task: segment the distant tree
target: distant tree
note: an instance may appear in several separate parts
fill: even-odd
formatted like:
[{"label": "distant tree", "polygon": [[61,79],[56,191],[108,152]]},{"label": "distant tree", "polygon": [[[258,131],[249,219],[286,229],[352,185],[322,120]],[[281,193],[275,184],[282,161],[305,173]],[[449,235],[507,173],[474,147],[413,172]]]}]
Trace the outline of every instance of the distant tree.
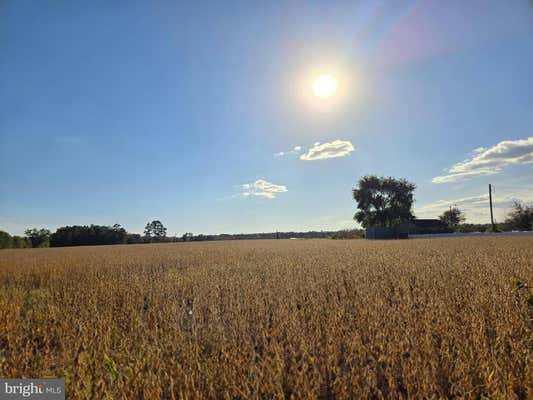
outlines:
[{"label": "distant tree", "polygon": [[112,227],[112,232],[110,240],[115,244],[123,244],[127,243],[127,236],[128,234],[126,230],[119,224],[114,224]]},{"label": "distant tree", "polygon": [[166,229],[160,221],[157,220],[152,222],[153,231],[153,235],[157,238],[161,239],[165,237],[166,237]]},{"label": "distant tree", "polygon": [[182,241],[187,242],[192,240],[193,238],[193,234],[189,232],[186,232],[186,233],[182,235]]},{"label": "distant tree", "polygon": [[32,247],[30,240],[28,238],[19,236],[14,236],[12,237],[13,241],[13,248],[28,248]]},{"label": "distant tree", "polygon": [[456,207],[447,210],[440,216],[439,217],[440,220],[448,225],[449,228],[454,229],[455,229],[466,220],[466,219],[462,211]]},{"label": "distant tree", "polygon": [[520,201],[514,201],[512,208],[508,214],[506,219],[504,223],[504,228],[511,230],[533,230],[533,204],[526,204]]},{"label": "distant tree", "polygon": [[140,234],[127,234],[126,241],[126,243],[130,244],[134,244],[143,243],[143,242],[142,238]]},{"label": "distant tree", "polygon": [[50,230],[46,229],[42,229],[32,228],[25,231],[26,236],[31,243],[32,248],[43,247],[48,247],[49,245],[50,234]]},{"label": "distant tree", "polygon": [[159,220],[155,220],[147,224],[144,231],[145,237],[150,239],[150,241],[164,241],[164,240],[166,236],[166,229],[163,225]]},{"label": "distant tree", "polygon": [[353,197],[357,204],[359,211],[355,214],[354,219],[360,223],[364,227],[376,226],[389,227],[397,225],[414,219],[412,208],[414,200],[414,192],[416,185],[404,179],[397,179],[390,177],[364,176],[359,181],[357,187],[353,189]]},{"label": "distant tree", "polygon": [[13,240],[12,236],[8,233],[3,231],[0,231],[0,249],[12,248],[13,246]]},{"label": "distant tree", "polygon": [[329,237],[332,239],[357,239],[364,238],[365,234],[364,230],[358,229],[343,229],[332,233]]}]

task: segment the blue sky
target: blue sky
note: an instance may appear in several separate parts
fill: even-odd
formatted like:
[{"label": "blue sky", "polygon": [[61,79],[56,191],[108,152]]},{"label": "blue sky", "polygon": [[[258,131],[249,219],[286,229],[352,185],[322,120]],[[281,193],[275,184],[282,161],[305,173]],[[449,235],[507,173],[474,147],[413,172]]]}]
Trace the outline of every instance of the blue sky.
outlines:
[{"label": "blue sky", "polygon": [[[160,218],[171,234],[337,229],[351,227],[355,206],[350,190],[361,176],[369,173],[407,178],[417,184],[415,212],[419,217],[434,217],[452,204],[458,204],[471,222],[488,222],[487,183],[495,184],[496,216],[500,221],[513,198],[533,201],[533,7],[529,1],[465,1],[343,2],[319,1],[255,2],[95,1],[19,1],[1,2],[0,11],[0,229],[19,235],[28,227],[56,227],[75,224],[121,224],[130,232],[141,232],[147,221]],[[336,78],[338,91],[327,100],[313,96],[313,79],[325,72]]]}]

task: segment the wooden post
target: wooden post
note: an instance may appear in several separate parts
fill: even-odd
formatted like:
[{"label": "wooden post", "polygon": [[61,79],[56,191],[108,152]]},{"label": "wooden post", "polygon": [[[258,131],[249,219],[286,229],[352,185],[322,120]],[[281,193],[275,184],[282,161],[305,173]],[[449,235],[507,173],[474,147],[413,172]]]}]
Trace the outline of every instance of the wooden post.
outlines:
[{"label": "wooden post", "polygon": [[495,231],[495,227],[494,223],[493,214],[492,195],[492,188],[490,183],[489,186],[489,194],[490,212],[492,229],[493,233]]}]

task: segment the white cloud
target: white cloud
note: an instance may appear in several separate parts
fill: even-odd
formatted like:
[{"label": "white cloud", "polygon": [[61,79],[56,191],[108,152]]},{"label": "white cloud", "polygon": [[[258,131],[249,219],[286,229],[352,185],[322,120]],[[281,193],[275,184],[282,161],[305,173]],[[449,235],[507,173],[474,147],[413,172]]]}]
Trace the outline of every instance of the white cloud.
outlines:
[{"label": "white cloud", "polygon": [[462,162],[457,163],[447,170],[448,174],[446,175],[434,177],[432,183],[443,183],[456,182],[478,176],[483,176],[497,174],[505,167],[511,165],[533,163],[533,137],[528,137],[527,139],[511,140],[500,142],[494,146],[487,149],[480,147],[473,150],[474,156]]},{"label": "white cloud", "polygon": [[305,150],[301,145],[294,146],[291,150],[278,152],[274,154],[274,157],[279,157],[299,154],[305,151],[305,154],[301,154],[299,158],[302,160],[309,161],[331,158],[342,157],[349,155],[354,149],[353,145],[350,141],[337,140],[330,142],[321,144],[320,142],[315,142],[311,148]]},{"label": "white cloud", "polygon": [[331,142],[321,144],[318,142],[305,153],[300,156],[300,160],[311,161],[332,158],[343,157],[348,156],[354,149],[353,145],[350,141],[336,140]]},{"label": "white cloud", "polygon": [[473,177],[493,175],[499,173],[499,170],[491,169],[478,169],[480,170],[469,171],[457,173],[435,177],[432,180],[433,183],[449,183],[462,181]]},{"label": "white cloud", "polygon": [[271,199],[275,198],[277,194],[289,191],[285,185],[277,185],[262,179],[259,179],[252,183],[248,183],[240,185],[241,191],[241,195],[246,197],[250,196],[254,196],[267,198]]}]

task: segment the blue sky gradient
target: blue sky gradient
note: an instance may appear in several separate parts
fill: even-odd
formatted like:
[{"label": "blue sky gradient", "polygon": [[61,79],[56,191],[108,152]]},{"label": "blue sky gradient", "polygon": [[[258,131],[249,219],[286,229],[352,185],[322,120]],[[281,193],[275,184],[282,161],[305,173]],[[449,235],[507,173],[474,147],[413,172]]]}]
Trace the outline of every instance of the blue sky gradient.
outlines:
[{"label": "blue sky gradient", "polygon": [[[28,227],[55,227],[77,224],[121,224],[130,232],[141,232],[147,221],[159,218],[172,234],[336,229],[354,227],[351,189],[364,173],[405,177],[417,184],[415,214],[434,218],[451,204],[458,204],[471,222],[488,222],[487,183],[495,184],[496,219],[501,220],[514,197],[533,202],[533,7],[529,1],[406,1],[393,3],[369,1],[346,2],[304,1],[271,2],[75,1],[4,1],[0,6],[0,199],[0,229],[19,235]],[[299,158],[317,143],[329,143],[337,140],[351,142],[355,150],[342,157],[306,161]],[[329,100],[312,97],[312,78],[322,72],[336,76],[339,92]],[[264,180],[287,188],[271,197],[244,194],[242,185]],[[466,166],[471,176],[442,183],[433,180],[464,160],[475,160]],[[301,154],[273,155],[302,145]]]}]

